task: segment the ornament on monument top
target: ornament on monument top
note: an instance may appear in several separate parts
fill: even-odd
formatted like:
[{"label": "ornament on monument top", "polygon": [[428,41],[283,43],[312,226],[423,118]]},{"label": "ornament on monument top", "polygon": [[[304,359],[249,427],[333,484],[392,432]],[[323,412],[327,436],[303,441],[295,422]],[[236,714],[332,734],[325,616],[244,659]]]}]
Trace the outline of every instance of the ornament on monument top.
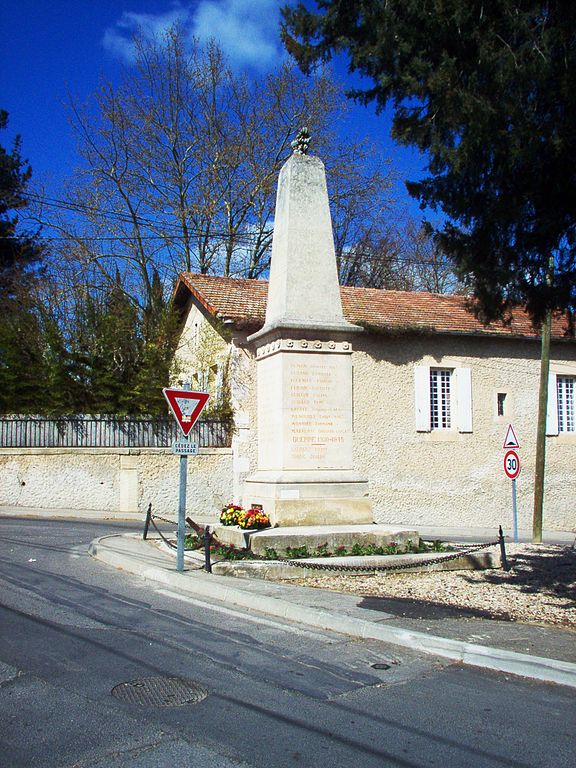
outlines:
[{"label": "ornament on monument top", "polygon": [[299,132],[295,140],[291,142],[291,147],[292,145],[295,154],[304,155],[308,155],[308,149],[310,142],[310,135],[307,127],[303,127]]}]

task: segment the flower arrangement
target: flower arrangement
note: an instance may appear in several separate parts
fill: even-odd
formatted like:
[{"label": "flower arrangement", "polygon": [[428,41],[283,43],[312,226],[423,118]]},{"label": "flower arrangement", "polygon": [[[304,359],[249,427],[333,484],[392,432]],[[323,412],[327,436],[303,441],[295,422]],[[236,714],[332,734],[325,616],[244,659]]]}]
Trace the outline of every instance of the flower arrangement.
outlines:
[{"label": "flower arrangement", "polygon": [[222,510],[220,516],[220,523],[225,526],[231,526],[237,524],[240,513],[244,511],[241,506],[232,504],[227,504]]},{"label": "flower arrangement", "polygon": [[246,510],[241,506],[232,504],[228,504],[222,510],[220,517],[220,524],[227,526],[238,525],[241,529],[266,528],[271,524],[268,515],[258,508],[251,508]]},{"label": "flower arrangement", "polygon": [[260,509],[256,508],[249,508],[251,509],[241,511],[238,517],[238,525],[243,529],[260,529],[268,527],[270,524],[270,520],[267,514]]}]

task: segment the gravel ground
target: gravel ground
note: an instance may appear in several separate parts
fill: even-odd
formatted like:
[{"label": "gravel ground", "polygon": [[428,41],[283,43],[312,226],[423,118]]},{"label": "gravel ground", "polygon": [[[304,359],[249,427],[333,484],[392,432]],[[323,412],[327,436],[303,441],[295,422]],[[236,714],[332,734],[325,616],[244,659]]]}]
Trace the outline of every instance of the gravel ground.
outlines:
[{"label": "gravel ground", "polygon": [[510,544],[506,547],[511,569],[507,572],[500,570],[436,572],[424,573],[378,573],[374,575],[328,573],[299,580],[300,584],[368,597],[399,599],[410,602],[449,606],[478,611],[490,617],[534,624],[558,626],[576,631],[576,548],[547,545]]}]

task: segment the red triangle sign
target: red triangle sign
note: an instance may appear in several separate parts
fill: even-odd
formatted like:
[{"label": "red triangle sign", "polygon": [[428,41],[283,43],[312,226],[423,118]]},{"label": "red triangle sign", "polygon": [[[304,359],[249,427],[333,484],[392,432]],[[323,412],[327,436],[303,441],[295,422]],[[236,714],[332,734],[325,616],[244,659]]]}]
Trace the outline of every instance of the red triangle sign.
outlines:
[{"label": "red triangle sign", "polygon": [[186,438],[199,417],[207,402],[210,396],[208,393],[198,392],[187,390],[164,388],[163,393],[184,435]]},{"label": "red triangle sign", "polygon": [[503,448],[508,449],[512,449],[520,447],[513,428],[511,424],[509,424],[504,443]]}]

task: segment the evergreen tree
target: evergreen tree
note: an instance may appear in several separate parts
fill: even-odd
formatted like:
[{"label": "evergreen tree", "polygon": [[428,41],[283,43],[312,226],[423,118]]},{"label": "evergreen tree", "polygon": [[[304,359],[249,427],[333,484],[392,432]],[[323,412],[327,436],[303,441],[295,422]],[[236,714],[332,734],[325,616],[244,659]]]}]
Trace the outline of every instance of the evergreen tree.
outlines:
[{"label": "evergreen tree", "polygon": [[[576,4],[568,0],[392,0],[316,0],[317,13],[302,6],[284,9],[284,42],[306,72],[339,51],[349,56],[349,68],[371,80],[368,88],[351,93],[364,104],[373,101],[381,109],[390,102],[394,107],[393,137],[429,154],[428,178],[408,185],[409,191],[425,205],[440,209],[452,219],[437,236],[441,245],[470,284],[485,319],[492,319],[513,304],[524,303],[537,324],[549,310],[576,309],[576,88]],[[552,258],[554,277],[550,280]]]},{"label": "evergreen tree", "polygon": [[[21,157],[21,138],[17,135],[10,152],[0,145],[0,296],[4,300],[13,298],[19,294],[24,280],[31,277],[41,257],[41,248],[35,236],[17,231],[19,222],[18,211],[26,207],[26,188],[32,173],[31,166]],[[0,108],[0,130],[5,130],[8,123],[8,113]]]},{"label": "evergreen tree", "polygon": [[41,314],[42,318],[42,333],[44,345],[45,393],[43,414],[50,416],[56,416],[80,414],[86,410],[86,393],[87,389],[86,362],[83,356],[78,354],[67,344],[61,327],[51,313],[49,307],[44,307]]},{"label": "evergreen tree", "polygon": [[179,323],[176,312],[171,303],[166,303],[163,297],[163,289],[158,272],[154,269],[151,294],[152,300],[144,316],[142,342],[138,367],[131,393],[131,412],[135,413],[156,415],[165,414],[166,406],[162,393],[162,388],[168,385],[178,337]]},{"label": "evergreen tree", "polygon": [[52,377],[62,393],[58,406],[60,413],[139,415],[165,413],[165,404],[161,389],[168,385],[175,346],[177,326],[174,311],[163,301],[161,284],[157,273],[153,273],[153,300],[142,313],[124,288],[121,274],[117,270],[114,282],[110,285],[96,290],[85,286],[78,291],[74,307],[69,314],[69,329],[67,342],[58,336],[58,328],[52,330],[50,350],[54,352],[53,358]]},{"label": "evergreen tree", "polygon": [[42,413],[45,407],[46,389],[44,350],[42,331],[37,314],[25,297],[19,297],[18,300],[1,299],[0,320],[0,414],[35,414]]},{"label": "evergreen tree", "polygon": [[89,303],[88,309],[92,331],[87,352],[89,377],[89,393],[90,410],[94,413],[132,413],[129,401],[129,392],[133,385],[133,380],[137,370],[141,346],[141,340],[139,334],[137,310],[123,289],[121,277],[118,271],[114,283],[99,304],[93,298]]},{"label": "evergreen tree", "polygon": [[[17,136],[10,152],[0,145],[0,413],[37,413],[43,410],[45,391],[43,386],[45,375],[44,345],[40,320],[35,299],[35,285],[39,272],[42,250],[37,237],[20,231],[18,212],[27,205],[26,188],[31,176],[31,168],[21,156],[21,139]],[[6,128],[8,121],[8,112],[0,109],[0,130]]]},{"label": "evergreen tree", "polygon": [[[42,248],[37,236],[21,232],[18,212],[26,206],[26,188],[31,176],[31,168],[21,157],[21,141],[17,137],[10,153],[0,146],[0,412],[62,416],[74,414],[148,414],[165,413],[165,404],[160,390],[169,383],[176,338],[177,325],[174,313],[164,300],[162,283],[156,268],[152,267],[149,287],[142,307],[126,288],[118,268],[111,281],[99,286],[74,285],[74,296],[63,311],[58,305],[59,290],[55,280],[41,271]],[[0,128],[6,128],[8,114],[0,110]],[[42,292],[38,291],[43,277]]]}]

